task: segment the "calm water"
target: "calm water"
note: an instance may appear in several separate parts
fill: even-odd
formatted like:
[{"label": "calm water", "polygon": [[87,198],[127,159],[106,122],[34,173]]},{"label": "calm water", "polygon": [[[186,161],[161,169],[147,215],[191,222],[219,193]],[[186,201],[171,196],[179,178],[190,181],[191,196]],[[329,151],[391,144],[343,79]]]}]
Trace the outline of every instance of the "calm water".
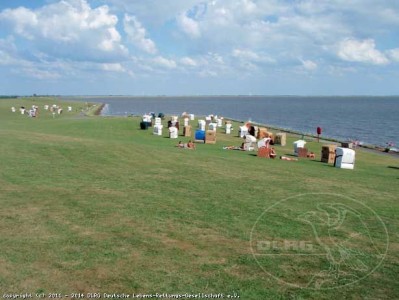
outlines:
[{"label": "calm water", "polygon": [[367,144],[384,145],[388,142],[394,142],[397,147],[399,143],[399,96],[393,97],[311,97],[255,96],[225,96],[221,97],[214,96],[210,97],[91,97],[79,98],[79,100],[100,102],[108,104],[103,111],[103,115],[127,115],[131,114],[140,115],[150,112],[181,115],[182,111],[199,115],[215,114],[222,116],[244,121],[248,120],[273,126],[309,133],[315,134],[317,126],[322,127],[324,136],[346,140],[358,140]]}]

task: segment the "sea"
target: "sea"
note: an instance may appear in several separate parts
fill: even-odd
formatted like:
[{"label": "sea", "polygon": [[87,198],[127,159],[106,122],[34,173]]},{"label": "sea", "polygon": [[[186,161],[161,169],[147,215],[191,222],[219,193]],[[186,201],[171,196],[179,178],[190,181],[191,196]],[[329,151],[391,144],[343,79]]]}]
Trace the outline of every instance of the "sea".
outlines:
[{"label": "sea", "polygon": [[202,116],[211,114],[240,121],[250,121],[268,126],[299,132],[305,134],[315,135],[317,126],[322,128],[322,137],[335,139],[343,141],[356,141],[362,144],[386,147],[388,142],[399,147],[399,96],[312,96],[308,97],[304,96],[178,96],[174,97],[164,96],[89,96],[83,97],[62,97],[64,98],[89,102],[98,102],[106,104],[102,112],[103,116],[120,116],[141,115],[152,112],[156,114],[161,113],[169,115],[180,115],[184,112]]}]

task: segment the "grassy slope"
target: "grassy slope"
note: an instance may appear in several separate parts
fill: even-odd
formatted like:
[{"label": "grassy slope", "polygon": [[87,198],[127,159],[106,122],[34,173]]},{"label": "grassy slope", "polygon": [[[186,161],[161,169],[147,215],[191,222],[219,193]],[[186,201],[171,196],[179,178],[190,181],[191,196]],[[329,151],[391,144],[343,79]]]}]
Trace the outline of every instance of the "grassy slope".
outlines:
[{"label": "grassy slope", "polygon": [[[153,136],[150,131],[139,131],[138,120],[130,118],[83,117],[76,113],[53,117],[42,111],[39,118],[34,119],[11,113],[10,106],[52,104],[49,99],[23,100],[0,100],[0,237],[0,291],[112,292],[239,292],[243,299],[315,298],[394,299],[399,293],[396,276],[398,272],[398,169],[398,159],[358,151],[355,171],[340,170],[319,162],[304,160],[294,162],[260,159],[246,152],[221,150],[222,145],[239,145],[241,141],[235,137],[218,134],[218,143],[214,145],[197,145],[197,151],[175,149],[176,140]],[[382,266],[370,276],[356,284],[335,290],[317,291],[296,289],[280,283],[259,268],[250,251],[249,235],[252,227],[263,210],[281,199],[302,193],[337,193],[349,196],[363,202],[376,211],[387,226],[390,236],[390,250]],[[295,231],[295,222],[271,229],[284,235],[286,231]],[[286,148],[276,147],[278,154],[290,153],[293,137],[289,137]],[[321,145],[309,142],[309,148],[319,154]],[[75,108],[84,105],[80,103],[71,103]]]}]

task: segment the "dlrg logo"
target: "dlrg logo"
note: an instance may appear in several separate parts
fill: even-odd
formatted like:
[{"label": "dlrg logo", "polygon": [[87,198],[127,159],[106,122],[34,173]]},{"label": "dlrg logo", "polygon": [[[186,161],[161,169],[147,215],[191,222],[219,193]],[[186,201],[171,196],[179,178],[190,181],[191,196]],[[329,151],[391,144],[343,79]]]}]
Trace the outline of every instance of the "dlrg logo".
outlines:
[{"label": "dlrg logo", "polygon": [[353,284],[365,278],[379,268],[387,254],[389,242],[388,232],[384,223],[377,213],[362,202],[342,195],[330,193],[311,193],[297,195],[276,202],[265,210],[257,219],[250,233],[250,247],[254,258],[261,269],[281,283],[294,287],[319,290],[324,289],[333,289]]}]

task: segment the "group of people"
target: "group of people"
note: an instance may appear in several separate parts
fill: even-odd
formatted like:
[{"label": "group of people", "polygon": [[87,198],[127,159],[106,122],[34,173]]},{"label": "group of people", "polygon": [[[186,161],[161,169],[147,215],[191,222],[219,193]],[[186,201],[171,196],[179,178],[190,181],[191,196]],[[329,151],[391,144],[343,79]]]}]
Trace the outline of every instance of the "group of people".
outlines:
[{"label": "group of people", "polygon": [[[38,106],[32,105],[32,108],[29,110],[28,110],[23,106],[21,106],[19,110],[22,115],[26,114],[30,117],[37,117],[38,115]],[[12,112],[16,112],[16,111],[15,107],[13,107],[11,108]]]},{"label": "group of people", "polygon": [[[27,115],[30,117],[38,117],[39,113],[39,107],[33,104],[31,109],[28,109],[23,106],[20,107],[19,110],[22,115]],[[58,114],[62,114],[63,110],[63,108],[55,104],[51,106],[47,105],[44,105],[44,110],[50,111],[53,115],[53,117],[56,113]],[[16,112],[16,108],[15,107],[11,107],[11,111],[14,113]],[[72,107],[68,107],[68,111],[70,112],[72,111]]]},{"label": "group of people", "polygon": [[[242,146],[227,146],[223,147],[223,149],[228,150],[233,150],[250,151],[250,146],[247,145],[254,143],[253,140],[257,140],[252,136],[248,134],[244,136],[244,142],[240,145]],[[273,159],[277,157],[277,154],[274,148],[275,147],[270,147],[275,144],[274,143],[273,139],[269,137],[263,139],[259,141],[258,146],[258,147],[262,148],[266,148],[270,149],[269,152],[269,157]],[[176,147],[186,149],[192,149],[192,150],[196,148],[194,143],[190,140],[189,139],[188,143],[184,143],[180,140],[176,146]],[[294,157],[280,156],[279,158],[282,160],[293,161],[297,161],[298,159]],[[311,152],[307,154],[307,158],[315,159],[315,153]]]},{"label": "group of people", "polygon": [[[254,148],[250,146],[257,140],[251,135],[246,134],[244,137],[244,142],[240,145],[242,146],[229,146],[223,147],[223,149],[228,150],[234,150],[249,151],[254,150]],[[260,147],[270,148],[270,158],[275,158],[277,155],[274,148],[269,146],[274,145],[273,139],[269,138],[265,138],[263,139],[264,145],[260,146],[258,143],[258,147]]]}]

